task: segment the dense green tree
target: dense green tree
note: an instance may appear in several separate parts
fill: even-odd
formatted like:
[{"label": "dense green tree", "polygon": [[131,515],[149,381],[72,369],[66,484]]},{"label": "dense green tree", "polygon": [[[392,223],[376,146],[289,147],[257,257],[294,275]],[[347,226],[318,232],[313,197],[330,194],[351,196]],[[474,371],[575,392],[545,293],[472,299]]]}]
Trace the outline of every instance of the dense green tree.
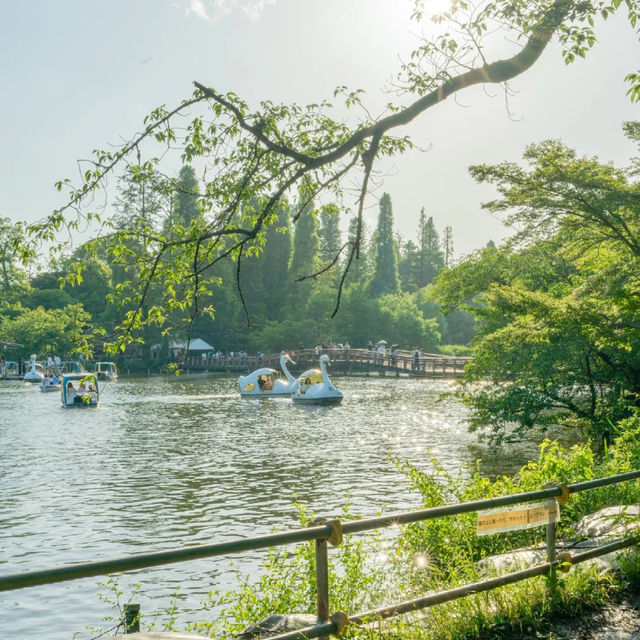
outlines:
[{"label": "dense green tree", "polygon": [[167,222],[166,226],[170,227],[174,225],[188,226],[202,216],[200,204],[199,182],[196,176],[195,171],[191,165],[186,164],[181,167],[176,183],[174,199],[170,215]]},{"label": "dense green tree", "polygon": [[225,351],[248,347],[249,341],[247,319],[236,283],[234,275],[235,269],[231,261],[217,263],[212,269],[211,278],[215,277],[219,279],[215,289],[215,298],[210,301],[214,308],[213,314],[201,314],[196,320],[193,329],[193,336],[202,337],[216,348]]},{"label": "dense green tree", "polygon": [[[353,255],[349,269],[346,274],[345,281],[347,285],[354,283],[363,282],[369,280],[372,274],[370,254],[370,246],[368,230],[365,222],[361,221],[360,239],[358,243],[359,251]],[[348,238],[349,246],[356,246],[359,221],[358,217],[352,217],[349,223],[348,232]],[[346,257],[345,262],[349,259]]]},{"label": "dense green tree", "polygon": [[[170,191],[159,175],[148,166],[142,168],[128,167],[118,182],[118,196],[115,203],[114,232],[98,245],[92,242],[85,243],[72,261],[68,260],[68,270],[76,276],[67,279],[73,287],[82,286],[84,265],[94,259],[95,275],[99,277],[96,283],[101,292],[106,288],[110,269],[111,291],[107,293],[109,305],[105,305],[103,313],[103,328],[106,332],[105,348],[121,352],[127,342],[120,337],[135,334],[143,341],[145,354],[149,358],[151,346],[160,340],[159,325],[171,317],[174,322],[180,316],[173,312],[183,304],[178,293],[183,272],[178,270],[161,282],[152,278],[147,284],[144,295],[121,295],[125,291],[133,292],[144,271],[154,264],[153,254],[157,243],[156,235],[165,225],[170,209]],[[171,304],[160,310],[158,304],[162,291],[174,291]],[[91,305],[97,305],[98,301],[94,298]],[[159,260],[154,267],[160,269]]]},{"label": "dense green tree", "polygon": [[0,339],[21,344],[26,352],[44,355],[52,354],[67,355],[73,353],[77,348],[83,346],[87,351],[92,352],[92,335],[90,329],[90,316],[83,310],[81,305],[77,304],[68,306],[62,309],[52,309],[46,310],[42,307],[24,310],[10,318],[0,319]]},{"label": "dense green tree", "polygon": [[375,296],[399,292],[400,288],[398,273],[398,262],[396,244],[393,232],[393,216],[391,199],[388,193],[384,193],[380,201],[379,215],[375,238],[375,260],[373,276],[369,286],[370,293]]},{"label": "dense green tree", "polygon": [[83,308],[97,321],[102,320],[108,305],[107,296],[113,292],[112,271],[108,264],[102,259],[92,256],[84,256],[84,250],[81,248],[68,260],[73,263],[82,263],[80,278],[75,281],[73,286],[65,286],[63,290],[71,296],[75,302],[82,304]]},{"label": "dense green tree", "polygon": [[339,209],[334,206],[324,206],[320,208],[320,223],[318,232],[320,241],[319,252],[322,262],[333,261],[338,254],[342,245],[341,232],[339,224],[340,220],[339,215]]},{"label": "dense green tree", "polygon": [[313,273],[318,266],[318,257],[319,243],[318,228],[313,201],[303,206],[298,206],[295,216],[298,219],[295,221],[294,232],[293,252],[290,267],[293,277],[298,278]]},{"label": "dense green tree", "polygon": [[31,287],[35,289],[60,289],[60,281],[64,274],[63,268],[61,264],[60,268],[50,271],[43,271],[33,276],[30,280]]},{"label": "dense green tree", "polygon": [[415,292],[421,287],[420,282],[422,282],[421,253],[416,245],[412,240],[408,240],[404,245],[400,240],[398,243],[401,248],[398,264],[398,274],[401,284],[402,290],[408,292]]},{"label": "dense green tree", "polygon": [[590,158],[582,158],[555,140],[529,147],[525,152],[526,168],[512,163],[472,167],[474,178],[496,184],[501,197],[485,205],[522,231],[502,249],[486,249],[439,277],[436,287],[448,307],[472,298],[476,304],[467,306],[477,317],[477,338],[462,397],[472,408],[473,426],[491,425],[495,436],[501,437],[516,425],[516,431],[558,422],[578,425],[599,440],[612,436],[614,423],[640,408],[640,278],[640,183],[633,181],[633,173]]},{"label": "dense green tree", "polygon": [[24,306],[33,309],[38,307],[42,307],[46,310],[63,308],[69,305],[74,304],[75,300],[71,295],[68,288],[62,291],[59,287],[54,289],[33,288],[25,292],[21,298]]},{"label": "dense green tree", "polygon": [[440,245],[439,236],[432,217],[426,217],[424,207],[420,213],[418,227],[418,246],[411,240],[401,246],[401,252],[398,269],[403,290],[414,292],[430,284],[438,273],[445,266],[445,257]]},{"label": "dense green tree", "polygon": [[236,289],[237,297],[241,304],[246,306],[245,313],[246,317],[243,321],[244,325],[253,327],[262,325],[265,321],[269,302],[265,291],[264,282],[265,273],[264,260],[264,247],[260,246],[248,251],[242,262]]},{"label": "dense green tree", "polygon": [[318,343],[319,336],[323,335],[323,326],[313,317],[305,318],[305,322],[301,322],[299,317],[294,318],[288,318],[283,321],[269,321],[258,331],[252,333],[250,341],[250,348],[255,351],[263,351],[277,353],[282,350],[293,351],[301,345],[312,347]]},{"label": "dense green tree", "polygon": [[418,290],[414,295],[415,302],[425,319],[435,319],[437,322],[437,328],[441,336],[442,342],[446,344],[449,340],[447,333],[447,322],[443,313],[440,305],[434,298],[433,290],[435,285],[430,284]]},{"label": "dense green tree", "polygon": [[9,218],[0,218],[0,287],[4,297],[13,297],[28,289],[28,283],[26,274],[20,264],[20,256],[19,245],[23,238],[22,230],[20,224],[12,223]]},{"label": "dense green tree", "polygon": [[381,327],[381,319],[379,299],[373,298],[369,293],[367,284],[363,281],[350,285],[345,293],[340,312],[335,319],[335,332],[340,339],[347,341],[353,346],[364,346],[370,341],[382,339],[385,328],[391,326],[390,319],[384,321],[385,325]]},{"label": "dense green tree", "polygon": [[472,340],[475,334],[475,318],[473,314],[463,309],[456,309],[445,315],[445,325],[442,334],[443,343],[454,345],[468,345]]},{"label": "dense green tree", "polygon": [[364,346],[369,342],[384,338],[392,342],[398,343],[403,349],[410,349],[417,344],[429,351],[437,351],[440,341],[439,319],[432,317],[425,317],[420,308],[414,295],[406,293],[389,294],[376,298],[371,296],[365,283],[352,284],[346,291],[341,312],[335,317],[334,338],[343,341],[348,340],[352,346]]},{"label": "dense green tree", "polygon": [[[419,346],[427,352],[437,352],[441,339],[437,319],[424,317],[417,305],[414,296],[406,293],[385,295],[380,300],[380,315],[388,318],[389,325],[383,329],[384,335],[389,336],[390,340],[401,345],[406,349],[410,349],[414,346]],[[382,321],[380,327],[384,327]]]}]

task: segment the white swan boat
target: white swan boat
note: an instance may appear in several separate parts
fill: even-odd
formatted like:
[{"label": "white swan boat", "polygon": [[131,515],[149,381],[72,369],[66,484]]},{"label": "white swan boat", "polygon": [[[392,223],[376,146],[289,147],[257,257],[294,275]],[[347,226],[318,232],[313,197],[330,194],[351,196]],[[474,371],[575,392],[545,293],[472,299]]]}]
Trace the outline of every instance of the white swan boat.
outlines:
[{"label": "white swan boat", "polygon": [[330,364],[329,358],[326,354],[322,354],[319,359],[320,369],[311,369],[304,372],[298,379],[292,393],[292,399],[297,402],[313,404],[336,404],[341,402],[343,398],[343,394],[333,385],[328,375],[326,367]]},{"label": "white swan boat", "polygon": [[294,363],[287,353],[282,353],[280,357],[280,366],[286,378],[280,377],[277,370],[266,367],[258,369],[245,376],[239,376],[238,381],[241,395],[244,397],[260,397],[283,396],[289,396],[296,382],[295,378],[291,375],[286,366],[288,362]]},{"label": "white swan boat", "polygon": [[36,355],[32,353],[30,360],[30,369],[24,374],[23,380],[30,382],[34,382],[41,383],[44,378],[44,371],[42,365],[36,361]]}]

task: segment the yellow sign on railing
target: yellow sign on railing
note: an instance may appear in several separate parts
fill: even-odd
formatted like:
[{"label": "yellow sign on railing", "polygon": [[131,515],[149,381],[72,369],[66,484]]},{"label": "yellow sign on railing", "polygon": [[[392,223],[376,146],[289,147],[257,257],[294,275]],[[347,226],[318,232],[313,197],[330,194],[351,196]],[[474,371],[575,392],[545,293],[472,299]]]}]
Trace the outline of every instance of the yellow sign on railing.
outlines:
[{"label": "yellow sign on railing", "polygon": [[478,513],[477,528],[477,535],[484,535],[531,528],[554,522],[558,522],[560,518],[559,507],[556,500],[546,502],[502,509],[480,512]]}]

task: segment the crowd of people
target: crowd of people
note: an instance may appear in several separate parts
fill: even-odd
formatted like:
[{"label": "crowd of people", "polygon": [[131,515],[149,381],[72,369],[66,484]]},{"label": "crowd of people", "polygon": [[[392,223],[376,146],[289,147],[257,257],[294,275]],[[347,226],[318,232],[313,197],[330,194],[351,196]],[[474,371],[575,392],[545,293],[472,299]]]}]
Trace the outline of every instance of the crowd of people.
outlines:
[{"label": "crowd of people", "polygon": [[[386,341],[381,341],[374,343],[369,340],[366,349],[374,353],[376,362],[382,363],[385,357],[390,357],[390,364],[397,364],[400,348],[400,344],[392,344],[389,348]],[[246,350],[234,351],[222,351],[218,350],[213,352],[202,352],[202,361],[228,361],[240,359],[242,361],[249,357]],[[316,357],[323,354],[330,355],[332,351],[340,351],[349,350],[352,348],[348,340],[343,343],[330,341],[316,344],[313,348],[314,353]],[[413,366],[416,370],[425,357],[424,351],[419,346],[414,346],[411,352],[411,357]],[[265,353],[261,351],[256,354],[259,362],[265,357]],[[305,345],[301,342],[296,351],[302,351],[306,350]],[[293,357],[295,356],[295,350],[288,350],[287,353]]]},{"label": "crowd of people", "polygon": [[97,402],[97,390],[91,379],[81,380],[77,386],[72,380],[69,380],[66,385],[66,404],[88,404]]},{"label": "crowd of people", "polygon": [[51,386],[55,386],[60,384],[61,383],[61,379],[55,372],[50,375],[45,376],[43,380],[43,385]]},{"label": "crowd of people", "polygon": [[[348,350],[351,348],[348,342],[344,343],[328,342],[323,342],[315,346],[314,349],[316,355],[327,354],[333,350]],[[299,348],[299,350],[303,350],[304,346],[302,344]]]}]

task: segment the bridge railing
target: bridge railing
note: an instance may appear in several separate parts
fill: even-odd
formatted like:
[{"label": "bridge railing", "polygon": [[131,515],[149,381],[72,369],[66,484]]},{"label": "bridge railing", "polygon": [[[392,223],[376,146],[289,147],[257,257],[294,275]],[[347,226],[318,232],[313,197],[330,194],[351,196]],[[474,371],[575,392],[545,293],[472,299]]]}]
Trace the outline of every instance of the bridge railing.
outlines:
[{"label": "bridge railing", "polygon": [[[338,611],[331,613],[329,586],[328,546],[340,545],[344,534],[362,533],[388,527],[544,500],[555,509],[558,502],[565,502],[573,494],[640,478],[640,469],[623,474],[572,484],[547,484],[540,490],[371,518],[343,522],[338,519],[312,522],[307,528],[217,543],[197,545],[143,553],[111,559],[99,560],[0,576],[0,592],[119,572],[131,571],[160,565],[264,549],[308,541],[315,545],[316,567],[316,598],[317,624],[303,629],[275,636],[276,640],[299,640],[341,633],[348,624],[358,625],[368,621],[384,619],[425,608],[538,576],[552,574],[560,567],[567,567],[640,543],[640,536],[636,535],[596,547],[580,553],[556,553],[556,521],[546,524],[547,561],[537,565],[507,574],[372,610],[349,615]],[[137,619],[131,617],[124,633],[137,630]]]},{"label": "bridge railing", "polygon": [[[438,377],[450,375],[461,375],[470,358],[461,356],[456,357],[439,354],[425,354],[420,357],[413,357],[410,351],[400,351],[392,356],[389,350],[382,354],[368,349],[301,349],[290,354],[297,364],[289,368],[293,372],[298,372],[318,365],[318,357],[324,353],[330,357],[332,372],[346,374],[357,371],[387,371],[412,375]],[[190,356],[185,365],[188,370],[247,371],[251,371],[262,367],[279,368],[280,353],[261,356]]]}]

